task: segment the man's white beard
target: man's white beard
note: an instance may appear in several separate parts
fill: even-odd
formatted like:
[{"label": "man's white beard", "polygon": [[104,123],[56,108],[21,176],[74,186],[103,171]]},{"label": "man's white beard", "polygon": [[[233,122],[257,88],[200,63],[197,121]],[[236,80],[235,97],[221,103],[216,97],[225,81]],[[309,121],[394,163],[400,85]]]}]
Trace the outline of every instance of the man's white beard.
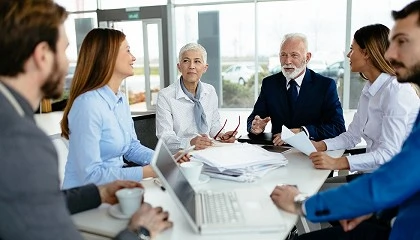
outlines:
[{"label": "man's white beard", "polygon": [[[300,73],[306,68],[306,65],[304,64],[299,68],[298,68],[293,65],[286,65],[282,66],[281,70],[284,76],[289,79],[293,79],[297,78]],[[293,72],[286,72],[284,68],[285,67],[293,67],[295,68]]]}]

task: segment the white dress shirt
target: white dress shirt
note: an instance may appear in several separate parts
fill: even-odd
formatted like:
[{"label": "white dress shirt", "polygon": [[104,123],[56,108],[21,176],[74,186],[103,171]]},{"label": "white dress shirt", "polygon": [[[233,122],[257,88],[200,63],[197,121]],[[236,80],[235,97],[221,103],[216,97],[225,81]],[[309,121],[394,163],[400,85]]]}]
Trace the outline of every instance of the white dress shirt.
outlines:
[{"label": "white dress shirt", "polygon": [[350,167],[350,171],[371,172],[375,170],[381,165],[390,160],[394,155],[400,151],[403,142],[411,131],[414,122],[419,110],[420,101],[415,91],[410,84],[402,84],[397,82],[396,77],[383,73],[372,83],[366,82],[359,100],[357,111],[354,116],[353,120],[350,124],[347,131],[334,138],[330,139],[324,140],[328,150],[344,149],[348,149],[353,147],[361,141],[362,136],[367,144],[366,153],[347,157]]},{"label": "white dress shirt", "polygon": [[[298,77],[294,79],[297,84],[297,86],[298,94],[299,94],[302,83],[306,72],[306,69],[303,73],[303,74]],[[286,89],[289,89],[290,86],[289,83],[291,79],[286,77]]]},{"label": "white dress shirt", "polygon": [[157,100],[156,113],[156,134],[159,139],[162,138],[170,150],[174,153],[180,149],[184,149],[190,146],[190,140],[200,134],[206,134],[213,138],[221,128],[220,117],[218,110],[218,97],[214,88],[212,85],[202,82],[202,91],[199,100],[203,107],[209,129],[203,133],[198,132],[193,113],[194,103],[182,90],[180,84],[180,80],[179,79],[169,86],[159,91]]}]

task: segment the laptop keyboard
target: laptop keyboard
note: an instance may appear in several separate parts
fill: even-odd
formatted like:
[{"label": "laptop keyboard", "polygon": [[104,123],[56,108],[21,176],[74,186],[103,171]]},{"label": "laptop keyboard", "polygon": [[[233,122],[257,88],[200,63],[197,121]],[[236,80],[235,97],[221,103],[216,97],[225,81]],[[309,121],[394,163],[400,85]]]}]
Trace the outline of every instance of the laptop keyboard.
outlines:
[{"label": "laptop keyboard", "polygon": [[243,220],[243,215],[240,209],[240,206],[235,192],[218,192],[206,191],[200,193],[201,197],[202,205],[204,210],[203,213],[203,224],[210,224],[237,223]]}]

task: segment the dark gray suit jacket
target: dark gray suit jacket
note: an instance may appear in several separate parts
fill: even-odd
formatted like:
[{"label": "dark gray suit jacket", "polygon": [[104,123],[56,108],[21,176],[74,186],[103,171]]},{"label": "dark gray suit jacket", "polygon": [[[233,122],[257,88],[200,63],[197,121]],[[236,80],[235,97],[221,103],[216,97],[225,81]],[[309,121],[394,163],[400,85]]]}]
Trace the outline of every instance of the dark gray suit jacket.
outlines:
[{"label": "dark gray suit jacket", "polygon": [[[31,106],[25,99],[13,90],[9,89],[24,110],[25,116],[21,117],[4,96],[0,93],[0,215],[0,240],[32,240],[36,239],[49,240],[67,239],[72,240],[83,239],[73,223],[70,214],[94,208],[100,205],[101,201],[97,187],[93,185],[72,189],[62,192],[59,187],[58,166],[58,156],[53,144],[46,134],[36,126]],[[117,239],[137,239],[134,233],[125,230]]]}]

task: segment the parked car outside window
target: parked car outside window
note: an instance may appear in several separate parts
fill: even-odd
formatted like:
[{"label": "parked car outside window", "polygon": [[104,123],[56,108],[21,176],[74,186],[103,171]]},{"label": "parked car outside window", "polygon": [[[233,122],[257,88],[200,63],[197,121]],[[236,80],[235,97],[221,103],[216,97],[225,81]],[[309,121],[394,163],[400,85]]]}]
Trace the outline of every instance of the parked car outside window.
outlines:
[{"label": "parked car outside window", "polygon": [[[252,62],[248,64],[236,64],[232,65],[222,72],[222,79],[234,83],[236,83],[244,85],[254,76],[255,72],[255,66]],[[263,72],[263,69],[259,65],[258,70],[259,73]]]},{"label": "parked car outside window", "polygon": [[308,62],[307,67],[315,72],[320,73],[318,72],[324,71],[327,67],[327,65],[325,61],[320,59],[315,59],[313,58]]},{"label": "parked car outside window", "polygon": [[[343,94],[343,90],[344,68],[344,61],[340,61],[333,63],[327,67],[324,71],[318,73],[322,75],[331,78],[336,82],[337,86],[338,93],[340,100],[342,100]],[[362,90],[366,82],[358,73],[350,72],[350,88],[349,109],[356,109],[357,107],[359,98]]]}]

